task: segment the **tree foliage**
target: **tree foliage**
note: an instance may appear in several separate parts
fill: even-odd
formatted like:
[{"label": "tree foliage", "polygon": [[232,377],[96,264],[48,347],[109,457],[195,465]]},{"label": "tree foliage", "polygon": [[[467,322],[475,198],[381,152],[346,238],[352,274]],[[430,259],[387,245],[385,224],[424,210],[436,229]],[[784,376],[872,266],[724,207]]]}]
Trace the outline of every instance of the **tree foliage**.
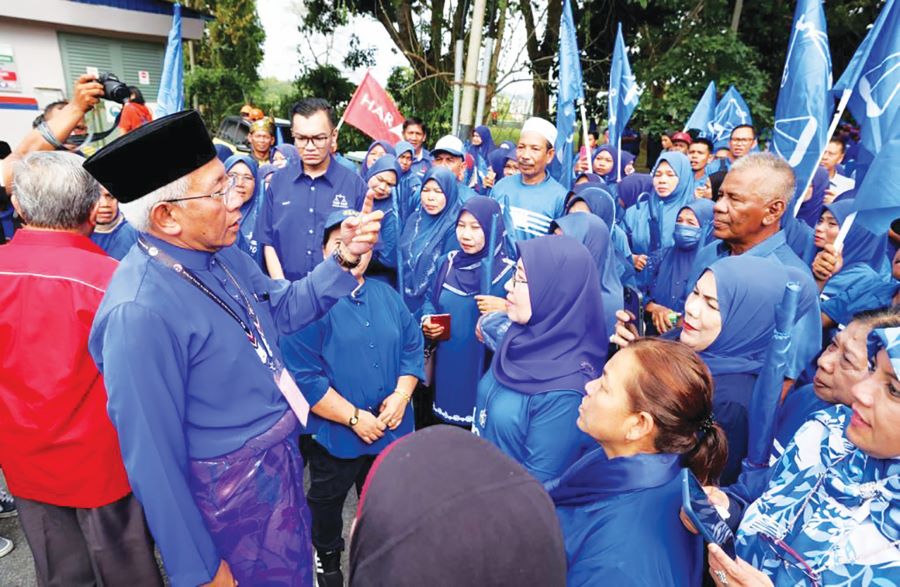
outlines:
[{"label": "tree foliage", "polygon": [[216,19],[207,23],[204,34],[195,53],[195,69],[186,75],[185,83],[187,99],[191,101],[195,99],[210,129],[216,128],[222,117],[236,112],[256,91],[259,78],[257,69],[262,60],[265,35],[257,14],[255,0],[192,0],[184,4],[189,8],[213,14]]}]

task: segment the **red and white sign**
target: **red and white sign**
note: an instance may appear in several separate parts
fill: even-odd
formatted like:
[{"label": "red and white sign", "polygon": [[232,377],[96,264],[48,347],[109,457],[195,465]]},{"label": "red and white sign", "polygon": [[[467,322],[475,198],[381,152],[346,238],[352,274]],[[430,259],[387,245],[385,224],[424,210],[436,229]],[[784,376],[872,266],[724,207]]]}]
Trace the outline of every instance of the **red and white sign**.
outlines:
[{"label": "red and white sign", "polygon": [[143,70],[139,70],[138,75],[139,85],[150,85],[150,76],[149,71]]},{"label": "red and white sign", "polygon": [[402,126],[405,119],[386,92],[368,72],[354,94],[344,113],[343,121],[355,127],[375,140],[383,140],[395,145],[402,137]]}]

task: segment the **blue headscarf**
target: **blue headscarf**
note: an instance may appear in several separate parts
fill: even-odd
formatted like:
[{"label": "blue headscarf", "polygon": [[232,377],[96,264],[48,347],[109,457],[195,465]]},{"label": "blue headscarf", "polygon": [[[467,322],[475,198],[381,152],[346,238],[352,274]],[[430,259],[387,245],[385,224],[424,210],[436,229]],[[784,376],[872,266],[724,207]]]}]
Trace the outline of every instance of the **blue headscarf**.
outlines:
[{"label": "blue headscarf", "polygon": [[274,147],[274,150],[282,154],[287,162],[288,166],[296,164],[301,161],[301,156],[295,145],[287,143],[283,143]]},{"label": "blue headscarf", "polygon": [[489,164],[495,175],[495,183],[504,177],[504,171],[507,161],[511,160],[516,161],[516,154],[515,150],[499,147],[490,152],[488,158]]},{"label": "blue headscarf", "polygon": [[597,216],[609,227],[614,226],[616,209],[614,198],[609,192],[598,184],[590,182],[574,186],[572,193],[566,205],[566,213],[568,214],[572,206],[579,201],[583,201],[588,207],[591,213]]},{"label": "blue headscarf", "polygon": [[488,155],[496,149],[490,130],[485,126],[481,125],[474,128],[474,133],[478,134],[481,139],[482,143],[479,145],[470,144],[467,150],[476,160],[479,156],[487,163]]},{"label": "blue headscarf", "polygon": [[[593,155],[594,161],[600,153],[607,152],[612,158],[613,164],[610,172],[602,176],[602,177],[607,184],[616,184],[619,180],[617,179],[618,153],[619,153],[618,149],[608,144],[604,144],[597,148],[596,152]],[[622,178],[624,178],[626,174],[622,173]],[[623,155],[623,168],[625,163]],[[593,160],[591,166],[593,170]]]},{"label": "blue headscarf", "polygon": [[[606,183],[601,176],[595,173],[591,172],[581,172],[575,179],[576,182],[583,178],[587,178],[589,184],[591,183],[603,185]],[[585,185],[583,184],[576,184],[579,185]]]},{"label": "blue headscarf", "polygon": [[622,179],[617,186],[617,195],[622,205],[626,210],[636,204],[641,194],[645,193],[648,194],[653,190],[652,178],[649,174],[635,173]]},{"label": "blue headscarf", "polygon": [[[691,270],[698,251],[706,244],[707,238],[712,230],[713,209],[714,205],[710,200],[698,199],[681,208],[679,215],[684,208],[691,209],[697,218],[699,225],[699,241],[693,246],[686,246],[677,239],[673,245],[659,261],[659,267],[650,289],[652,301],[669,308],[676,312],[682,312],[684,308],[684,302],[687,294],[686,289],[687,281],[691,275]],[[676,230],[681,226],[676,224]]]},{"label": "blue headscarf", "polygon": [[[457,222],[463,212],[469,212],[477,221],[484,233],[484,247],[479,251],[473,254],[467,254],[461,249],[456,253],[450,270],[444,278],[444,282],[468,295],[481,293],[481,269],[482,263],[489,253],[488,246],[491,236],[491,219],[493,215],[497,215],[495,229],[497,233],[495,237],[495,249],[492,254],[493,258],[491,279],[492,283],[507,267],[504,245],[506,234],[502,212],[498,203],[489,197],[481,196],[474,196],[464,204],[457,217]],[[435,296],[439,296],[439,288],[435,288]]]},{"label": "blue headscarf", "polygon": [[630,230],[633,250],[637,253],[646,253],[653,252],[651,245],[651,222],[655,218],[658,223],[660,240],[659,247],[664,248],[674,245],[673,235],[676,219],[680,210],[695,199],[694,195],[693,174],[688,158],[680,152],[670,151],[661,154],[652,171],[651,176],[655,174],[660,165],[665,162],[671,167],[678,178],[678,183],[673,191],[666,197],[661,197],[654,188],[646,201],[629,209],[626,213],[626,222]]},{"label": "blue headscarf", "polygon": [[[398,183],[401,176],[401,170],[396,158],[392,155],[385,155],[374,162],[372,167],[368,169],[364,178],[367,184],[375,176],[383,172],[393,172]],[[373,210],[383,210],[387,213],[394,206],[391,196],[381,199],[376,198],[373,203]]]},{"label": "blue headscarf", "polygon": [[[812,190],[812,194],[810,199],[803,202],[796,216],[798,220],[807,223],[810,227],[814,228],[820,217],[824,201],[825,192],[829,184],[829,177],[827,169],[819,165],[815,170],[811,184]],[[793,209],[786,211],[788,214],[793,212]]]},{"label": "blue headscarf", "polygon": [[[579,241],[588,249],[596,264],[600,281],[607,332],[612,332],[616,322],[615,312],[624,307],[624,296],[619,267],[611,241],[610,232],[608,226],[600,217],[593,214],[570,214],[554,221],[555,226],[560,228],[563,234]],[[551,231],[556,227],[551,224]]]},{"label": "blue headscarf", "polygon": [[238,246],[257,260],[261,260],[261,248],[253,237],[259,213],[262,207],[264,190],[264,183],[260,179],[258,162],[248,154],[239,153],[227,158],[224,163],[227,174],[237,163],[244,163],[249,169],[254,178],[255,185],[252,197],[246,202],[242,204],[240,209],[241,215],[239,226],[241,237],[238,242]]},{"label": "blue headscarf", "polygon": [[587,249],[575,240],[565,236],[547,236],[516,243],[524,266],[528,283],[532,315],[527,325],[512,324],[492,362],[492,372],[501,385],[524,394],[535,394],[558,390],[575,390],[583,392],[586,383],[600,375],[605,364],[608,344],[599,279],[595,263]]},{"label": "blue headscarf", "polygon": [[404,153],[409,152],[414,158],[415,154],[415,149],[412,144],[404,140],[402,140],[397,142],[394,146],[395,153],[398,158]]},{"label": "blue headscarf", "polygon": [[815,302],[818,295],[808,278],[804,278],[800,269],[786,266],[774,259],[745,255],[724,257],[706,268],[714,274],[721,317],[721,332],[709,347],[699,353],[714,377],[727,374],[757,374],[762,366],[767,351],[771,343],[775,324],[775,308],[782,300],[786,284],[791,281],[798,282],[803,288],[800,295],[796,316],[801,318]]},{"label": "blue headscarf", "polygon": [[[858,223],[853,223],[846,236],[841,253],[843,258],[843,267],[845,268],[855,263],[863,263],[869,266],[878,273],[885,273],[885,262],[887,255],[886,251],[888,244],[888,239],[885,232],[879,235],[875,235]],[[835,218],[842,226],[846,219],[856,208],[854,200],[846,200],[832,203],[824,206]]]},{"label": "blue headscarf", "polygon": [[442,167],[431,167],[423,177],[422,188],[432,179],[439,185],[446,199],[446,205],[440,213],[432,216],[421,206],[411,214],[404,227],[399,243],[405,269],[404,276],[404,292],[406,296],[418,297],[422,295],[433,281],[438,262],[443,253],[443,246],[448,234],[455,231],[455,226],[462,206],[459,200],[457,177],[449,170]]},{"label": "blue headscarf", "polygon": [[508,140],[506,140],[501,142],[498,146],[498,148],[511,149],[514,153],[517,147],[517,146],[515,142]]},{"label": "blue headscarf", "polygon": [[360,169],[360,174],[364,179],[367,175],[368,169],[367,160],[370,153],[377,146],[381,146],[387,155],[392,155],[397,156],[394,147],[386,141],[380,140],[376,140],[371,143],[366,153],[365,157],[363,157]]}]

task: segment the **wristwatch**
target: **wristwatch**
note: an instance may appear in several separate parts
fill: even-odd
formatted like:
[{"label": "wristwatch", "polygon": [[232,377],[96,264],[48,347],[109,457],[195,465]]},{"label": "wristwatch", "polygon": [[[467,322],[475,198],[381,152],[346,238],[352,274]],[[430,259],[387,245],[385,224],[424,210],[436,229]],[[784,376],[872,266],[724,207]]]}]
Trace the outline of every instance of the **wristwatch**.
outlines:
[{"label": "wristwatch", "polygon": [[358,415],[359,413],[359,409],[360,408],[356,407],[353,416],[349,419],[348,423],[349,427],[353,427],[354,426],[358,423],[359,419]]},{"label": "wristwatch", "polygon": [[334,250],[332,255],[337,263],[341,266],[348,269],[353,269],[357,267],[360,263],[361,257],[357,257],[355,262],[350,261],[344,257],[341,251],[342,245],[338,245]]}]

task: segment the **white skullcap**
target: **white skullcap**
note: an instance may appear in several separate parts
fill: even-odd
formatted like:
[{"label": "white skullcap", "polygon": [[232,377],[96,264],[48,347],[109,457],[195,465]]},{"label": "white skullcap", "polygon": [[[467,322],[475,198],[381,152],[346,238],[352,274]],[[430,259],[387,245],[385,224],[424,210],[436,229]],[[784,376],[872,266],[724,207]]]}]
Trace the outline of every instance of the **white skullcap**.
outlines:
[{"label": "white skullcap", "polygon": [[555,143],[558,134],[555,125],[545,119],[537,117],[532,117],[525,121],[521,130],[522,133],[529,132],[535,132],[546,138],[552,147]]}]

